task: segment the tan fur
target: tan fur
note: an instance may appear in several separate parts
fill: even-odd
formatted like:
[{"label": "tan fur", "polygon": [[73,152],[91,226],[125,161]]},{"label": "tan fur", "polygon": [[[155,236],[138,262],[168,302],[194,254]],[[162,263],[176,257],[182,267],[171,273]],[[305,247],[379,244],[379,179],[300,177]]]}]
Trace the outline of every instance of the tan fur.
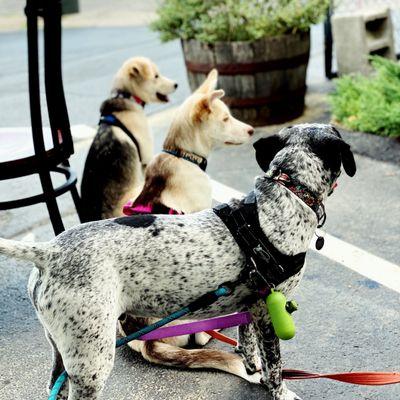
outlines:
[{"label": "tan fur", "polygon": [[157,92],[166,95],[172,93],[176,88],[175,82],[161,75],[160,74],[157,67],[150,59],[143,57],[134,57],[124,62],[114,78],[113,88],[127,91],[133,93],[147,103],[163,102],[157,96]]},{"label": "tan fur", "polygon": [[[253,131],[252,127],[233,118],[227,107],[220,99],[224,94],[224,90],[216,90],[218,74],[216,70],[212,70],[204,82],[181,106],[176,114],[164,143],[164,149],[179,149],[205,157],[217,146],[229,142],[240,144],[248,141]],[[196,212],[211,207],[212,201],[211,185],[208,175],[192,162],[162,152],[155,157],[147,167],[144,188],[136,200],[137,204],[159,203],[186,214]],[[237,375],[251,382],[259,382],[260,374],[248,375],[243,364],[241,357],[220,350],[204,349],[193,350],[180,348],[189,344],[189,334],[155,341],[133,341],[128,344],[133,350],[141,353],[145,359],[154,363],[185,368],[213,368]],[[154,318],[140,318],[126,315],[126,320],[118,324],[122,334],[133,332],[158,320]],[[202,332],[195,334],[195,340],[198,345],[204,345],[211,339],[208,334]],[[181,320],[171,325],[187,322]]]}]

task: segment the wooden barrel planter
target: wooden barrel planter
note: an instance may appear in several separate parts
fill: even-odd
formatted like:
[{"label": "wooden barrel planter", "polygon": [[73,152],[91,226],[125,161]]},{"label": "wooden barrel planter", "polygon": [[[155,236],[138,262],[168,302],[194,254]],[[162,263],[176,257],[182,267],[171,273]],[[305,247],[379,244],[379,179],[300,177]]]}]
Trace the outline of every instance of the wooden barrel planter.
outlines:
[{"label": "wooden barrel planter", "polygon": [[303,113],[306,88],[306,74],[309,57],[310,45],[310,37],[309,32],[298,33],[265,38],[251,42],[218,42],[211,44],[206,44],[194,39],[188,40],[182,40],[182,45],[190,87],[193,91],[198,87],[212,68],[216,68],[219,72],[219,83],[218,87],[224,89],[226,93],[224,100],[231,108],[233,115],[242,120],[255,126],[284,122],[297,117]]}]

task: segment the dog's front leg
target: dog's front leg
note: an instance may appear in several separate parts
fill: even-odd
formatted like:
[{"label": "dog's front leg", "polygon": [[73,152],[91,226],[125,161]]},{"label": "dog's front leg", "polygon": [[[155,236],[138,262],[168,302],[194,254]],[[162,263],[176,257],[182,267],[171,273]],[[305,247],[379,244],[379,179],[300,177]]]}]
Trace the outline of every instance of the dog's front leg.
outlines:
[{"label": "dog's front leg", "polygon": [[296,394],[287,389],[286,385],[283,381],[282,376],[282,364],[279,340],[275,333],[270,319],[266,309],[265,302],[260,299],[252,309],[255,332],[260,352],[263,377],[261,383],[265,386],[273,400],[302,400]]},{"label": "dog's front leg", "polygon": [[246,325],[240,325],[238,328],[238,337],[239,341],[238,346],[235,351],[242,356],[245,367],[248,374],[253,374],[261,369],[257,363],[258,355],[257,338],[255,332],[254,324],[251,323]]}]

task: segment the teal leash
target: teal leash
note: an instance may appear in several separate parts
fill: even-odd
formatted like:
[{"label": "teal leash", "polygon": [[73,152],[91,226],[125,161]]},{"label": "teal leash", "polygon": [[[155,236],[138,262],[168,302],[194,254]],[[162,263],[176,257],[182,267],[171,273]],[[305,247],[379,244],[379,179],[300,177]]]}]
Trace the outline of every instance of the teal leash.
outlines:
[{"label": "teal leash", "polygon": [[[143,328],[138,331],[117,340],[116,345],[117,348],[122,346],[133,340],[139,339],[140,337],[165,325],[190,313],[211,305],[221,297],[229,295],[231,291],[227,286],[220,286],[217,290],[207,293],[191,303],[187,306],[175,312],[155,323]],[[48,400],[57,400],[57,397],[68,377],[67,371],[63,371],[57,379],[51,390]]]}]

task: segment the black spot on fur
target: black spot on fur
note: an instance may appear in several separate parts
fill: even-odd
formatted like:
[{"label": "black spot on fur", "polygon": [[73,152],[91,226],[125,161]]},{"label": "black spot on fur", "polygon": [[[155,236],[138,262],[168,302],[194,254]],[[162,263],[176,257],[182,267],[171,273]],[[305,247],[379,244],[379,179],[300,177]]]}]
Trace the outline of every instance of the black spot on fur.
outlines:
[{"label": "black spot on fur", "polygon": [[154,215],[132,215],[134,216],[120,217],[115,219],[114,222],[118,224],[123,225],[129,226],[135,228],[143,228],[151,226],[155,222],[156,218]]},{"label": "black spot on fur", "polygon": [[154,236],[154,237],[159,235],[162,230],[163,229],[155,228],[152,232],[152,236]]}]

